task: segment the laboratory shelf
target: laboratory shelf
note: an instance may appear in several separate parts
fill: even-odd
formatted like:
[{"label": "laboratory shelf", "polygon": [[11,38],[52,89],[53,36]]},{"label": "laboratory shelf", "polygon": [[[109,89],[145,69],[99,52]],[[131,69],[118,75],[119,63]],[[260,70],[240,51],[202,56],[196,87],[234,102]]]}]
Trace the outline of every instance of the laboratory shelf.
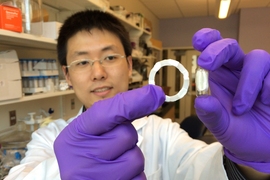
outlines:
[{"label": "laboratory shelf", "polygon": [[147,60],[151,59],[155,59],[157,57],[155,57],[151,55],[152,56],[144,56],[140,57],[143,59],[147,59]]},{"label": "laboratory shelf", "polygon": [[151,47],[154,49],[160,51],[162,51],[162,49],[158,47],[154,46]]},{"label": "laboratory shelf", "polygon": [[136,30],[144,32],[141,34],[146,35],[148,35],[150,38],[151,34],[151,33],[147,31],[142,28],[137,26],[133,23],[130,22],[124,17],[115,13],[114,11],[110,10],[106,10],[106,12],[112,15],[120,20],[120,21],[128,31],[135,30]]},{"label": "laboratory shelf", "polygon": [[[76,11],[81,10],[86,8],[103,10],[119,19],[120,21],[125,27],[128,31],[136,31],[141,32],[142,36],[145,36],[149,38],[151,37],[151,33],[147,31],[142,28],[137,26],[133,23],[130,22],[125,18],[121,16],[109,9],[104,9],[94,0],[89,1],[83,0],[73,0],[67,1],[62,0],[54,1],[48,0],[44,0],[44,3],[52,8],[57,9],[59,12],[68,10],[71,11]],[[27,47],[44,49],[51,50],[56,50],[56,46],[57,42],[53,39],[35,35],[10,31],[2,29],[0,29],[0,34],[1,44],[3,44],[15,46],[22,46]]]},{"label": "laboratory shelf", "polygon": [[51,39],[49,38],[38,36],[37,36],[30,34],[14,32],[6,30],[0,29],[0,34],[1,44],[11,45],[16,46],[21,46],[35,48],[45,49],[52,50],[56,50],[56,40]]},{"label": "laboratory shelf", "polygon": [[102,5],[101,5],[99,0],[53,0],[55,1],[49,0],[43,0],[42,3],[42,4],[50,7],[57,11],[61,12],[62,11],[76,11],[84,9],[96,9],[105,11],[106,10],[102,8]]},{"label": "laboratory shelf", "polygon": [[120,21],[128,31],[134,30],[137,31],[141,31],[144,36],[151,36],[151,32],[149,32],[140,27],[136,26],[137,25],[129,21],[124,17],[119,15],[107,7],[103,7],[99,0],[68,0],[70,1],[64,0],[58,0],[54,1],[48,0],[43,0],[43,4],[57,10],[60,13],[68,10],[69,11],[78,11],[84,9],[94,9],[103,11],[108,13],[114,16],[120,20]]},{"label": "laboratory shelf", "polygon": [[22,98],[18,99],[4,101],[0,101],[0,106],[3,105],[18,103],[23,102],[36,100],[41,99],[54,97],[67,95],[72,94],[74,94],[74,90],[64,90],[66,91],[61,91],[51,92],[36,94],[35,95],[23,96]]}]

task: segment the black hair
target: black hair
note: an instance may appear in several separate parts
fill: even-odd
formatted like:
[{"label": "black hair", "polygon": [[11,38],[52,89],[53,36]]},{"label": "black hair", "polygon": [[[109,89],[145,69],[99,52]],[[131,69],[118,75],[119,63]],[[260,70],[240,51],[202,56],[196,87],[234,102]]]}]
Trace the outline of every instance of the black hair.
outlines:
[{"label": "black hair", "polygon": [[132,52],[132,47],[130,42],[129,35],[125,28],[118,19],[111,15],[107,13],[101,11],[95,10],[85,10],[76,13],[67,18],[60,29],[59,34],[57,41],[57,52],[58,58],[60,65],[67,65],[66,57],[67,55],[67,44],[68,40],[78,32],[81,31],[89,31],[89,33],[91,29],[96,28],[100,30],[106,30],[116,35],[120,40],[123,46],[125,53],[126,57],[130,56]]}]

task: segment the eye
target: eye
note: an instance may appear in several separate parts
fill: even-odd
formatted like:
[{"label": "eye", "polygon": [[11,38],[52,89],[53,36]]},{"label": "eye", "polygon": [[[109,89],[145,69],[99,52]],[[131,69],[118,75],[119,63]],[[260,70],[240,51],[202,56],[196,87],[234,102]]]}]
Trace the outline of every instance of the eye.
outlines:
[{"label": "eye", "polygon": [[80,60],[76,62],[74,62],[75,67],[76,66],[85,66],[89,65],[89,60]]},{"label": "eye", "polygon": [[119,55],[110,55],[106,57],[103,59],[106,61],[114,61],[118,59],[119,57]]}]

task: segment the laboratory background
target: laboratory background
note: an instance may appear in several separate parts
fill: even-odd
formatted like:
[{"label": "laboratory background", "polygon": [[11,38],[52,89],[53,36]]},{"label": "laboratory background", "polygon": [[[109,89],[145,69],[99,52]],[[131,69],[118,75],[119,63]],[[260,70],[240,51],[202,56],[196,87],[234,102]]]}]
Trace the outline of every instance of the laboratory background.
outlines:
[{"label": "laboratory background", "polygon": [[[270,0],[154,0],[40,0],[19,0],[7,1],[0,0],[0,140],[1,147],[0,164],[0,177],[8,172],[10,168],[18,163],[26,151],[25,146],[30,140],[31,133],[38,128],[46,125],[53,120],[60,118],[67,120],[77,114],[82,105],[75,96],[72,87],[68,86],[58,64],[56,49],[56,41],[59,29],[66,18],[77,11],[85,9],[95,9],[107,12],[118,18],[128,30],[133,49],[132,55],[133,59],[133,72],[130,80],[129,89],[135,89],[148,84],[150,70],[158,62],[165,59],[173,59],[178,61],[188,70],[190,84],[187,94],[181,99],[175,102],[166,102],[153,113],[165,118],[170,118],[174,121],[187,127],[193,126],[191,134],[195,138],[201,138],[212,135],[196,119],[196,114],[193,106],[196,95],[195,73],[197,67],[196,62],[200,53],[193,49],[191,40],[194,33],[203,27],[218,29],[224,38],[232,38],[237,39],[244,52],[259,48],[270,52]],[[167,95],[175,95],[183,86],[183,75],[174,67],[163,67],[155,74],[155,83],[163,88]],[[219,17],[219,6],[224,3],[228,7],[228,11],[223,17]],[[210,144],[215,139],[208,140]]]}]

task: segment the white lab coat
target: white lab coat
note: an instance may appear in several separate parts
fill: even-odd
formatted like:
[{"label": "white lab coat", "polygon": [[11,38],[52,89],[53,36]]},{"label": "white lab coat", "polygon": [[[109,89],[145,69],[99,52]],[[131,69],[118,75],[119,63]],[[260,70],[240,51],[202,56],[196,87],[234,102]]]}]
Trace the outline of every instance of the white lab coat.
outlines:
[{"label": "white lab coat", "polygon": [[[148,180],[203,180],[216,179],[223,180],[227,179],[226,173],[223,166],[223,153],[221,144],[219,142],[208,145],[201,141],[191,139],[185,131],[179,128],[179,124],[175,123],[172,123],[170,119],[163,119],[154,115],[135,120],[133,124],[138,133],[139,138],[138,145],[141,149],[145,158],[145,173]],[[12,168],[5,180],[59,180],[60,178],[57,160],[54,153],[53,146],[54,141],[58,135],[73,118],[68,121],[60,119],[51,123],[46,127],[39,129],[32,134],[32,140],[27,146],[28,150],[25,157],[21,162],[21,164]]]}]

